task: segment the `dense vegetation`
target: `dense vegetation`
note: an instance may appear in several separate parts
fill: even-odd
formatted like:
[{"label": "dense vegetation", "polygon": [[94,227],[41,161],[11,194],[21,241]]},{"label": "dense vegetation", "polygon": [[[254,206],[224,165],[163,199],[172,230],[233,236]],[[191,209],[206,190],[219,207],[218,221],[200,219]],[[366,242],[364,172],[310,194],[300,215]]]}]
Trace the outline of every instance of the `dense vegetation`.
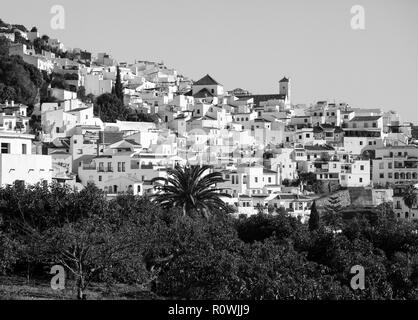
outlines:
[{"label": "dense vegetation", "polygon": [[10,100],[28,105],[32,105],[40,100],[39,91],[44,82],[43,74],[35,67],[24,62],[20,56],[8,56],[8,51],[9,41],[5,38],[0,37],[0,101]]},{"label": "dense vegetation", "polygon": [[[110,286],[116,283],[144,286],[161,296],[191,299],[362,299],[416,299],[418,287],[418,237],[413,224],[395,220],[390,210],[375,210],[367,217],[357,216],[347,220],[342,219],[342,233],[333,233],[322,219],[317,218],[310,228],[280,210],[274,215],[261,214],[247,218],[234,219],[220,210],[213,209],[208,219],[197,215],[183,215],[182,209],[163,209],[148,199],[131,195],[121,195],[111,201],[105,201],[103,193],[92,185],[77,193],[65,187],[40,185],[25,188],[17,185],[0,189],[0,272],[4,274],[49,279],[49,268],[55,264],[62,264],[78,283],[80,298],[91,281],[105,283]],[[354,292],[350,287],[350,268],[356,264],[364,266],[366,273],[366,290]]]}]

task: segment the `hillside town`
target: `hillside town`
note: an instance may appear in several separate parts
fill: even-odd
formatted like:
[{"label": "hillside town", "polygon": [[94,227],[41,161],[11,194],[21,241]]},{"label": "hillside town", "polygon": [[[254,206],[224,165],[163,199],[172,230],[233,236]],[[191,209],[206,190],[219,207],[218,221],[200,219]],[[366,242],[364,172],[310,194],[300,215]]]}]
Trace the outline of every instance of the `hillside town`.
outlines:
[{"label": "hillside town", "polygon": [[[287,75],[278,75],[275,92],[250,92],[241,88],[224,88],[222,80],[210,73],[193,80],[161,62],[145,61],[119,62],[108,53],[94,54],[81,49],[66,47],[60,40],[42,36],[35,27],[29,31],[24,26],[4,24],[0,29],[0,36],[9,40],[8,57],[18,56],[48,76],[64,79],[59,85],[54,81],[45,89],[47,99],[37,101],[29,114],[29,106],[9,99],[0,100],[0,182],[2,187],[13,184],[57,183],[81,190],[89,184],[94,184],[111,199],[122,193],[146,196],[156,193],[152,179],[167,176],[167,169],[179,165],[210,165],[212,171],[221,173],[225,181],[215,187],[225,189],[230,196],[222,199],[234,209],[236,215],[252,215],[281,208],[304,223],[308,220],[313,201],[326,199],[331,195],[345,195],[345,207],[352,210],[378,206],[384,203],[390,204],[398,219],[418,220],[418,206],[408,207],[403,200],[403,192],[409,186],[418,184],[418,127],[404,119],[395,111],[382,110],[373,106],[368,109],[350,105],[342,101],[317,101],[307,104],[295,104],[292,98],[292,79]],[[105,94],[116,94],[129,112],[129,117],[110,119],[104,116],[106,103],[96,103]]]}]

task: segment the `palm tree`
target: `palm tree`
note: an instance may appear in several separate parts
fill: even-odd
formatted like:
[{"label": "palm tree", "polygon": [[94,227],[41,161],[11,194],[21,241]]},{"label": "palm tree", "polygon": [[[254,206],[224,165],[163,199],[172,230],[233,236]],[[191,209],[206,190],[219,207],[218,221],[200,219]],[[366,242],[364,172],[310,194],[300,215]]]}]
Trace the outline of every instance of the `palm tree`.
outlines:
[{"label": "palm tree", "polygon": [[190,215],[191,211],[195,210],[203,214],[207,219],[211,210],[220,209],[227,210],[228,206],[219,197],[230,197],[230,195],[222,192],[225,189],[213,188],[217,183],[221,183],[225,181],[220,172],[214,172],[204,175],[204,173],[212,167],[206,165],[202,166],[192,165],[181,166],[177,164],[174,168],[167,168],[168,178],[157,177],[152,180],[154,184],[154,188],[160,192],[153,196],[153,200],[164,208],[177,207],[181,207],[183,211],[183,215]]},{"label": "palm tree", "polygon": [[409,216],[411,216],[412,207],[417,204],[418,200],[418,191],[415,187],[414,185],[409,185],[405,191],[403,195],[403,200],[405,204],[409,209]]}]

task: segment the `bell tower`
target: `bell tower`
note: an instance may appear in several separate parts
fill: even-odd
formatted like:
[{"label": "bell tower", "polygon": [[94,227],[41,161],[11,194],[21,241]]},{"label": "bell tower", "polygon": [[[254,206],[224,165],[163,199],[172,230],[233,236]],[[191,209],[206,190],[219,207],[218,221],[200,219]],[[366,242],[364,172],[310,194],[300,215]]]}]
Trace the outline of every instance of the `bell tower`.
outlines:
[{"label": "bell tower", "polygon": [[287,78],[285,77],[279,81],[279,87],[280,85],[279,92],[281,94],[287,95],[286,96],[286,100],[290,102],[291,98],[291,93],[290,78]]}]

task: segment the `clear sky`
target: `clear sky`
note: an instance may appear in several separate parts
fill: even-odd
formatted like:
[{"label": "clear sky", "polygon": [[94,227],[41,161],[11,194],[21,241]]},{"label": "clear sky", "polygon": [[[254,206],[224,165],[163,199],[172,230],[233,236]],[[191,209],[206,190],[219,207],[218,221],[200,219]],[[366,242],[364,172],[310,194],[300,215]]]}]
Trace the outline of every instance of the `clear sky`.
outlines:
[{"label": "clear sky", "polygon": [[[354,107],[391,109],[399,112],[403,120],[418,123],[418,0],[209,0],[121,0],[117,1],[91,0],[17,0],[9,1],[1,0],[0,18],[9,23],[19,23],[31,27],[36,25],[41,33],[56,37],[69,47],[77,47],[95,52],[109,52],[119,61],[130,62],[137,60],[164,61],[168,67],[174,67],[181,73],[195,80],[208,73],[225,86],[227,90],[240,87],[255,93],[277,93],[279,81],[284,75],[292,79],[292,102],[309,104],[318,100],[343,101]],[[54,4],[62,5],[65,10],[65,30],[52,30],[50,26],[52,15],[50,11]],[[350,23],[352,16],[350,10],[353,5],[363,5],[365,10],[365,30],[352,30]]]}]

